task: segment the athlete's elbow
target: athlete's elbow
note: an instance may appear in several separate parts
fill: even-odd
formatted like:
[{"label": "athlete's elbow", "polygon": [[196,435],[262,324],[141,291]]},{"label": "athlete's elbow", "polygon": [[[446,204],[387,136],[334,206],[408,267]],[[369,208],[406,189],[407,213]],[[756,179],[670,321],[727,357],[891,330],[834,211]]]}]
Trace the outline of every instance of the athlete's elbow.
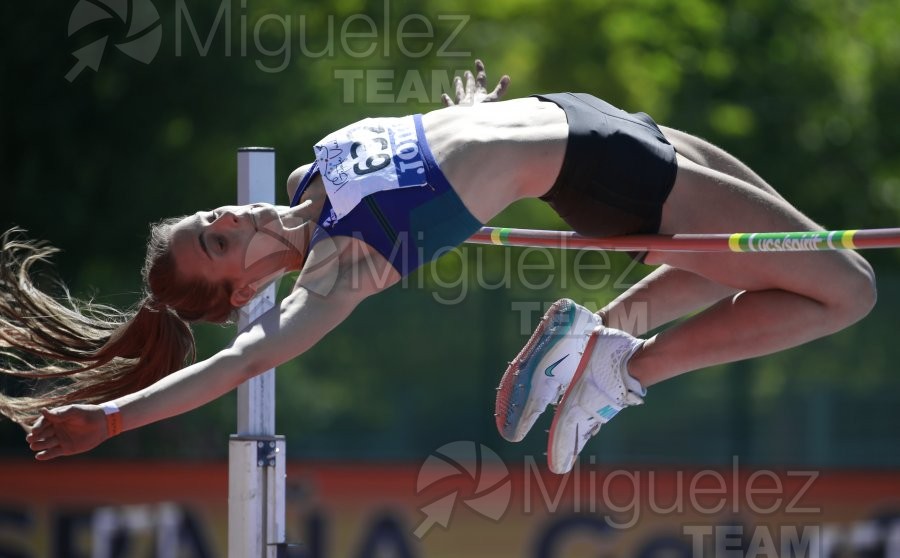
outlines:
[{"label": "athlete's elbow", "polygon": [[225,349],[221,354],[223,369],[233,378],[232,382],[236,386],[241,384],[252,378],[261,374],[270,368],[264,360],[253,354],[233,348]]},{"label": "athlete's elbow", "polygon": [[243,381],[246,381],[262,374],[271,369],[275,368],[275,364],[271,363],[267,359],[257,358],[247,358],[241,367]]}]

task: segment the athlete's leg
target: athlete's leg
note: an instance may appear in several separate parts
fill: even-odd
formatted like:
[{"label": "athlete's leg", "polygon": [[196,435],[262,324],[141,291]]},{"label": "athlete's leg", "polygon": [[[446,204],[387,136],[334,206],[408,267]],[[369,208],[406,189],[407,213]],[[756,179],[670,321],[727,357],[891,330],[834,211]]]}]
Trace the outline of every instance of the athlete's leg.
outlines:
[{"label": "athlete's leg", "polygon": [[[684,372],[782,350],[839,330],[868,314],[876,298],[872,268],[854,252],[825,252],[773,254],[650,253],[646,263],[661,263],[738,292],[644,342],[612,328],[595,329],[555,415],[548,444],[548,464],[555,473],[568,473],[588,439],[625,407],[642,403],[644,388]],[[820,228],[781,198],[733,176],[702,166],[679,155],[676,183],[664,207],[660,233],[705,233],[807,230]],[[702,282],[687,299],[664,302],[659,321],[702,300],[705,287]],[[664,269],[651,283],[657,296],[663,296],[682,281]],[[640,295],[653,304],[652,293],[635,291],[620,297],[633,301]],[[717,294],[710,288],[710,299]]]},{"label": "athlete's leg", "polygon": [[598,311],[605,325],[624,331],[634,336],[638,336],[695,311],[705,308],[726,297],[737,293],[738,289],[721,284],[691,272],[666,265],[661,265]]},{"label": "athlete's leg", "polygon": [[[506,439],[513,442],[522,440],[548,404],[557,401],[573,377],[584,350],[586,341],[600,322],[589,310],[565,298],[554,304],[542,318],[532,336],[504,373],[498,388],[495,416],[499,432]],[[604,324],[636,336],[737,292],[734,288],[722,285],[693,273],[663,265],[655,270],[599,312]]]},{"label": "athlete's leg", "polygon": [[[662,265],[599,311],[605,324],[637,336],[696,310],[709,306],[728,296],[736,294],[739,290],[685,270]],[[783,200],[779,193],[744,163],[724,150],[702,139],[676,129],[660,126],[661,131],[683,157],[697,164],[736,178]]]},{"label": "athlete's leg", "polygon": [[697,164],[734,177],[759,188],[779,198],[784,199],[779,193],[747,165],[726,151],[705,140],[682,131],[660,125],[661,130],[680,155]]},{"label": "athlete's leg", "polygon": [[[661,252],[647,254],[647,263],[661,263],[699,275],[707,279],[742,292],[720,301],[708,309],[648,340],[629,362],[628,371],[646,387],[687,371],[779,351],[843,329],[867,314],[875,303],[874,273],[868,263],[857,252],[799,252],[783,254],[716,254]],[[815,223],[782,199],[734,177],[697,164],[679,155],[679,170],[675,185],[664,207],[661,232],[665,234],[808,230],[821,229]]]},{"label": "athlete's leg", "polygon": [[[552,382],[540,374],[531,374],[536,362],[545,367],[569,353],[578,358],[584,342],[581,335],[587,334],[592,326],[585,324],[565,330],[570,333],[558,342],[536,342],[547,336],[543,330],[553,332],[559,325],[547,325],[567,321],[545,316],[532,338],[520,354],[510,365],[501,381],[497,409],[498,426],[505,438],[514,441],[521,439],[534,421],[518,417],[532,417],[543,409],[547,397],[538,397],[546,392],[556,393],[566,388],[575,371],[577,360],[567,359],[555,371]],[[638,336],[692,312],[705,308],[741,290],[721,283],[686,270],[662,265],[597,312],[607,326]],[[698,138],[672,129],[662,128],[667,137],[680,153],[696,163],[714,168],[724,173],[733,173],[750,181],[753,186],[777,196],[773,189],[738,160],[720,149]],[[526,402],[511,406],[510,401],[517,401],[506,392],[520,387]],[[541,389],[541,382],[552,383],[552,390]],[[514,384],[508,379],[525,375],[525,381],[519,380]],[[532,404],[532,399],[538,400],[538,404]],[[531,391],[524,389],[530,385]]]}]

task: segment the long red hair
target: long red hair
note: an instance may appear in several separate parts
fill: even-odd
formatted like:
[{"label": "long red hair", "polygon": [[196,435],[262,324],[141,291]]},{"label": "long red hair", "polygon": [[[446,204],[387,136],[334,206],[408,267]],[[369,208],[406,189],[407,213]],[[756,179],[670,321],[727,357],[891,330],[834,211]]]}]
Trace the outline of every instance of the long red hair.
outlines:
[{"label": "long red hair", "polygon": [[60,281],[61,296],[54,297],[36,288],[32,278],[32,265],[47,261],[57,250],[45,243],[28,240],[20,229],[9,230],[0,237],[0,373],[29,380],[32,385],[29,393],[19,396],[0,394],[0,413],[26,428],[38,417],[41,408],[77,403],[100,403],[140,390],[194,360],[195,342],[189,321],[227,322],[235,312],[230,302],[231,285],[185,280],[178,274],[170,249],[171,228],[181,218],[171,218],[152,225],[142,274],[146,288],[143,298],[131,309],[122,312],[110,306],[74,299]]}]

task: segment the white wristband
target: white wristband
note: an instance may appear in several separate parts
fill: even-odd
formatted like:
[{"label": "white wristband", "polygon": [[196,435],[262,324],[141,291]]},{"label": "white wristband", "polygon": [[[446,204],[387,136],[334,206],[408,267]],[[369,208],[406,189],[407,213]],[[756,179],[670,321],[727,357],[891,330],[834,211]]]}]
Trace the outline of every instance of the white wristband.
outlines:
[{"label": "white wristband", "polygon": [[109,415],[120,412],[120,410],[116,404],[111,402],[106,402],[101,405],[106,415]]},{"label": "white wristband", "polygon": [[122,432],[122,422],[120,410],[117,405],[111,402],[101,404],[101,406],[106,416],[106,421],[108,433],[108,437],[112,437]]}]

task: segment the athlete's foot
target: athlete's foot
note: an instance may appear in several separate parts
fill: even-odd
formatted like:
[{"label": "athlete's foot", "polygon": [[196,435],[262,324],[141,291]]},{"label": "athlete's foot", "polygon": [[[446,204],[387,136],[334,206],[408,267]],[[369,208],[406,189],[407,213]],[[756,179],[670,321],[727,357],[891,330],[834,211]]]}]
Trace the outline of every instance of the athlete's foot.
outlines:
[{"label": "athlete's foot", "polygon": [[561,299],[553,304],[543,317],[528,342],[511,363],[504,374],[497,389],[495,417],[498,430],[505,439],[514,442],[521,441],[547,406],[558,401],[571,380],[591,333],[601,322],[599,316],[568,299]]},{"label": "athlete's foot", "polygon": [[610,420],[625,407],[642,404],[645,392],[636,381],[628,376],[626,365],[627,361],[641,345],[642,341],[622,331],[601,326],[594,330],[585,348],[584,354],[558,407],[550,431],[547,455],[550,470],[558,474],[564,474],[570,471],[587,441],[598,432],[601,426]]}]

